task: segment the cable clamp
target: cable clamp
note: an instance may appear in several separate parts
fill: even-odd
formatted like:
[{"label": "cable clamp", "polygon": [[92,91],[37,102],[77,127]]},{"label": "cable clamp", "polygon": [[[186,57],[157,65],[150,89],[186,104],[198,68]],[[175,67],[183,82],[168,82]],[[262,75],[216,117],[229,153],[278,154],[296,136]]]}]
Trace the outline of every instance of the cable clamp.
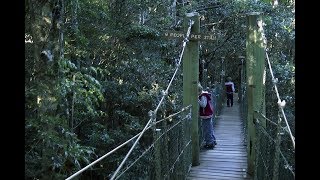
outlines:
[{"label": "cable clamp", "polygon": [[281,101],[280,98],[277,103],[280,108],[284,108],[286,104],[286,101],[284,100]]}]

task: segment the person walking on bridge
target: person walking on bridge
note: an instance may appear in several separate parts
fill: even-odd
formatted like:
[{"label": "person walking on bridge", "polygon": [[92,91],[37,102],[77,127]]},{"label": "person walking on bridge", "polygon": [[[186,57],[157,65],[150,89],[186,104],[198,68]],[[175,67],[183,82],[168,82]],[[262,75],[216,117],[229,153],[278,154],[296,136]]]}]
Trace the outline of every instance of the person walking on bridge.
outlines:
[{"label": "person walking on bridge", "polygon": [[212,149],[217,143],[216,144],[216,139],[214,134],[213,123],[214,111],[212,102],[211,98],[211,94],[207,91],[204,91],[201,85],[202,84],[198,84],[198,90],[199,94],[198,98],[198,102],[200,106],[199,111],[200,118],[202,119],[202,127],[204,136],[205,144],[204,148],[208,148]]},{"label": "person walking on bridge", "polygon": [[231,106],[232,108],[233,104],[233,93],[235,92],[234,83],[232,81],[231,77],[228,77],[227,80],[227,82],[225,82],[226,91],[227,101],[227,106],[229,107]]}]

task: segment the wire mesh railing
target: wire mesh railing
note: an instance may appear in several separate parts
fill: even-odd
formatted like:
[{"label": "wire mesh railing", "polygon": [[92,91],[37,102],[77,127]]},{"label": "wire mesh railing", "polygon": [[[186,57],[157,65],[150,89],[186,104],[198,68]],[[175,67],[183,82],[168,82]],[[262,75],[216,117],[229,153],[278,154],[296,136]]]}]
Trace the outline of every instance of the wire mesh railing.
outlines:
[{"label": "wire mesh railing", "polygon": [[283,128],[282,129],[280,124],[276,126],[269,123],[266,128],[260,124],[259,120],[257,118],[255,125],[257,132],[257,142],[259,142],[257,146],[260,146],[260,151],[257,152],[256,163],[256,170],[255,174],[256,178],[254,179],[289,179],[291,180],[295,178],[294,165],[295,164],[294,157],[294,151],[292,147],[288,149],[288,145],[290,145],[290,137],[285,135]]},{"label": "wire mesh railing", "polygon": [[[156,122],[156,125],[150,135],[148,132],[149,137],[153,131],[152,143],[142,152],[136,152],[126,161],[125,166],[115,177],[115,179],[184,179],[191,164],[191,137],[190,133],[191,105],[178,112],[169,118],[165,118]],[[188,110],[188,113],[184,113]]]},{"label": "wire mesh railing", "polygon": [[[254,162],[255,166],[254,175],[254,179],[260,180],[279,179],[291,180],[295,178],[295,149],[294,136],[292,132],[295,132],[292,128],[294,124],[294,116],[292,116],[287,120],[287,115],[284,111],[285,102],[280,100],[279,92],[277,91],[276,84],[277,82],[274,77],[272,71],[271,64],[267,55],[267,57],[270,73],[267,72],[266,89],[273,89],[269,91],[265,91],[266,95],[266,114],[262,114],[260,111],[255,111],[254,119],[255,137],[255,150],[256,154]],[[245,134],[248,134],[248,124],[247,115],[248,111],[247,92],[247,86],[244,78],[243,77],[241,88],[241,101],[240,108],[242,121]],[[262,125],[262,121],[266,121],[266,125]],[[243,73],[245,77],[245,69],[243,69]],[[245,136],[245,142],[247,142],[247,136]]]},{"label": "wire mesh railing", "polygon": [[[149,125],[141,138],[146,141],[149,140],[149,143],[142,143],[137,145],[136,149],[132,152],[132,156],[128,157],[122,168],[113,179],[180,179],[185,177],[191,166],[191,133],[190,129],[191,125],[191,105],[183,108],[179,111]],[[66,179],[72,179],[79,175],[86,170],[95,171],[92,167],[100,161],[108,157],[112,159],[111,155],[125,146],[132,144],[132,141],[136,139],[142,132],[141,132],[136,135],[85,167]],[[108,176],[103,178],[110,179],[112,174]],[[80,180],[81,176],[79,176]]]}]

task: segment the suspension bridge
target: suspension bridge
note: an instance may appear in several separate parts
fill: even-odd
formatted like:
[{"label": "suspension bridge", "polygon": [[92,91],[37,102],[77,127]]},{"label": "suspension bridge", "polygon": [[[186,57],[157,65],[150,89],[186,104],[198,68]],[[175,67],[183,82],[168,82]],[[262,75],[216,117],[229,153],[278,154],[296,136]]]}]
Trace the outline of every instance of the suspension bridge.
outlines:
[{"label": "suspension bridge", "polygon": [[[166,89],[161,92],[161,98],[155,109],[149,111],[149,120],[141,132],[119,145],[115,148],[70,176],[65,180],[76,179],[82,179],[81,175],[85,170],[94,173],[93,167],[106,158],[112,158],[112,154],[126,147],[127,152],[123,159],[108,177],[102,178],[111,180],[118,179],[191,179],[236,179],[295,179],[293,160],[287,155],[295,151],[295,140],[284,111],[285,101],[281,99],[277,87],[277,80],[274,76],[266,47],[266,41],[262,29],[260,14],[256,13],[248,14],[248,30],[246,60],[242,60],[241,73],[241,85],[238,92],[234,96],[235,102],[233,107],[226,107],[223,78],[221,76],[221,82],[208,89],[212,95],[215,112],[214,125],[215,134],[217,139],[217,145],[212,149],[204,149],[201,123],[198,114],[198,101],[199,57],[199,45],[197,40],[189,40],[191,34],[199,33],[199,15],[195,13],[186,14],[186,32],[182,44],[182,49],[176,64],[176,68]],[[183,105],[180,111],[167,116],[161,116],[157,113],[168,95],[170,87],[176,76],[183,61]],[[273,88],[278,101],[274,103],[279,106],[279,119],[275,122],[266,116],[265,103],[265,64],[265,60],[273,83]],[[141,138],[151,139],[150,143],[140,143]]]}]

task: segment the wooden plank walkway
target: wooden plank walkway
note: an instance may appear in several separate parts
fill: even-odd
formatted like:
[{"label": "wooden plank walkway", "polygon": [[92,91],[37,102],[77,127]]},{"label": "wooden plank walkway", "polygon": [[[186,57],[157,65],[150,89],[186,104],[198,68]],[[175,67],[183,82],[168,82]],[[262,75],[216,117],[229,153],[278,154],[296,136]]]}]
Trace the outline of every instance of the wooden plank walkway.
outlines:
[{"label": "wooden plank walkway", "polygon": [[200,165],[191,167],[191,169],[189,173],[188,180],[203,180],[207,179],[214,180],[250,180],[251,178],[247,173],[247,156],[246,147],[244,144],[244,140],[243,127],[241,123],[240,116],[240,111],[239,104],[237,101],[238,96],[235,93],[233,107],[228,107],[224,106],[219,117],[216,118],[215,127],[214,126],[215,135],[217,139],[217,144],[214,149],[210,150],[200,148]]}]

